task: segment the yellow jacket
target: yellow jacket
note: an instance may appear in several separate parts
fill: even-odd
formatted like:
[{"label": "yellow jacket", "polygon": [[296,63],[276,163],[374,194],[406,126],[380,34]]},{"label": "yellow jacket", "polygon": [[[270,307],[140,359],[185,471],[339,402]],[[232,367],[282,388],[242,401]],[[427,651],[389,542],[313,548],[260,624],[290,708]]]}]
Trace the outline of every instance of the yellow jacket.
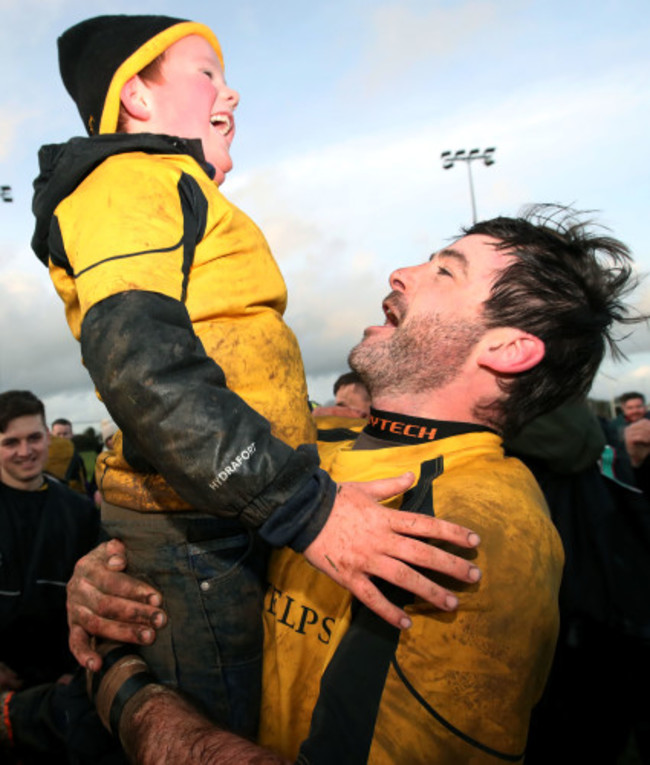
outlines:
[{"label": "yellow jacket", "polygon": [[[253,222],[223,196],[208,174],[198,143],[164,136],[109,135],[70,141],[66,146],[41,150],[42,177],[36,184],[37,229],[33,243],[39,257],[48,262],[52,280],[65,305],[67,319],[74,336],[81,341],[84,361],[100,394],[121,429],[111,453],[104,454],[96,468],[100,487],[108,502],[141,511],[195,509],[242,520],[246,525],[258,527],[294,497],[314,515],[327,517],[334,487],[319,467],[315,450],[294,448],[315,441],[301,357],[295,337],[281,318],[286,306],[286,286],[264,238]],[[286,527],[273,544],[290,542],[300,529]],[[296,509],[287,506],[284,517],[291,518]],[[302,529],[312,521],[303,517]]]},{"label": "yellow jacket", "polygon": [[[292,759],[300,752],[300,763],[471,763],[518,761],[524,751],[530,712],[542,692],[552,658],[558,629],[558,597],[563,558],[561,544],[534,478],[519,460],[504,457],[499,436],[485,431],[449,437],[423,444],[354,451],[350,440],[322,460],[336,481],[378,479],[412,470],[419,479],[421,512],[433,511],[437,517],[463,524],[478,532],[482,541],[476,553],[467,553],[483,571],[483,579],[476,585],[445,584],[460,593],[460,606],[456,613],[444,613],[421,601],[403,600],[414,624],[401,634],[352,601],[350,594],[289,550],[273,552],[265,608],[265,655],[261,742]],[[399,507],[404,500],[400,496],[389,504]]]}]

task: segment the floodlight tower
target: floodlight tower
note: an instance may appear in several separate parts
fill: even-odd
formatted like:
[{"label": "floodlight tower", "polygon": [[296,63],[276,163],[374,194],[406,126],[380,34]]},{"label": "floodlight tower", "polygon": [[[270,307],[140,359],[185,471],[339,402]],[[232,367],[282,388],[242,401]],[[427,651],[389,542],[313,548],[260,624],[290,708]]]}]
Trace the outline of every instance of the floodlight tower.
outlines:
[{"label": "floodlight tower", "polygon": [[13,202],[13,198],[11,195],[11,187],[7,185],[0,185],[0,198],[5,202]]},{"label": "floodlight tower", "polygon": [[473,149],[468,153],[464,149],[457,151],[452,155],[452,151],[445,151],[441,153],[441,159],[443,163],[443,169],[449,169],[453,167],[456,162],[464,162],[467,164],[472,210],[472,216],[473,224],[477,222],[476,206],[474,188],[471,167],[472,162],[478,160],[483,160],[486,167],[495,163],[494,157],[495,147],[489,147],[482,154],[479,148]]}]

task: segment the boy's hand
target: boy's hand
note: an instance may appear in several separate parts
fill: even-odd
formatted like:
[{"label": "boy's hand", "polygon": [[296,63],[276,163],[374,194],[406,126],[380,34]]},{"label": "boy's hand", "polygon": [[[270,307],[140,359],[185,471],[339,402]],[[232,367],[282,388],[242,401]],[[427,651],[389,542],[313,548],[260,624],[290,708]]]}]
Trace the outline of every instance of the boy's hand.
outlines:
[{"label": "boy's hand", "polygon": [[67,586],[67,602],[70,650],[81,665],[92,671],[98,671],[102,663],[101,657],[93,648],[91,635],[114,641],[146,645],[154,642],[156,629],[163,627],[168,619],[161,609],[162,595],[151,586],[122,572],[126,567],[126,554],[124,545],[117,539],[100,545],[77,562],[73,575]]},{"label": "boy's hand", "polygon": [[469,562],[413,537],[446,541],[465,548],[475,547],[480,541],[478,535],[464,527],[431,517],[383,507],[375,501],[402,494],[413,484],[414,474],[407,473],[399,477],[362,483],[339,483],[337,497],[328,520],[318,536],[305,550],[305,557],[315,566],[351,592],[368,607],[395,627],[408,628],[412,623],[403,610],[388,601],[371,580],[370,576],[377,576],[413,593],[446,611],[456,609],[458,602],[457,597],[415,570],[412,566],[424,567],[448,575],[465,582],[477,582],[480,578],[480,570]]}]

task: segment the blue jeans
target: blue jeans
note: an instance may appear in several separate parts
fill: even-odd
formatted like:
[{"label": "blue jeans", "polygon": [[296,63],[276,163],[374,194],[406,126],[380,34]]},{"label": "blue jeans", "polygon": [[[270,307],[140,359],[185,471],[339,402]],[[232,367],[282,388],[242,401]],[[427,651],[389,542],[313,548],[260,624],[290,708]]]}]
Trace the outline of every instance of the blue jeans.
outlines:
[{"label": "blue jeans", "polygon": [[142,513],[104,503],[102,507],[102,524],[109,534],[122,540],[126,544],[129,573],[150,583],[163,593],[163,606],[169,618],[167,626],[160,631],[153,646],[138,649],[160,682],[175,685],[195,698],[215,721],[235,732],[254,737],[257,733],[261,691],[261,671],[263,640],[262,614],[263,592],[268,554],[264,545],[254,534],[237,522],[197,513]]}]

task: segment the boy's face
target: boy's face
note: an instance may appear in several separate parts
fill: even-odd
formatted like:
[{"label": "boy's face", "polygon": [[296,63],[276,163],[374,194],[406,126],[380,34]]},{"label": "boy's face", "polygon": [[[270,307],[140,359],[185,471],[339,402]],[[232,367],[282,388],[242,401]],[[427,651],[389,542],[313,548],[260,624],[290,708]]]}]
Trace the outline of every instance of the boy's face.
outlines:
[{"label": "boy's face", "polygon": [[215,183],[221,184],[232,167],[230,148],[235,132],[233,112],[239,101],[239,94],[226,85],[220,63],[216,53],[208,41],[198,35],[191,35],[178,41],[167,49],[162,64],[162,78],[160,82],[151,81],[146,84],[151,100],[151,119],[148,129],[154,132],[201,140],[206,160],[216,168]]}]

